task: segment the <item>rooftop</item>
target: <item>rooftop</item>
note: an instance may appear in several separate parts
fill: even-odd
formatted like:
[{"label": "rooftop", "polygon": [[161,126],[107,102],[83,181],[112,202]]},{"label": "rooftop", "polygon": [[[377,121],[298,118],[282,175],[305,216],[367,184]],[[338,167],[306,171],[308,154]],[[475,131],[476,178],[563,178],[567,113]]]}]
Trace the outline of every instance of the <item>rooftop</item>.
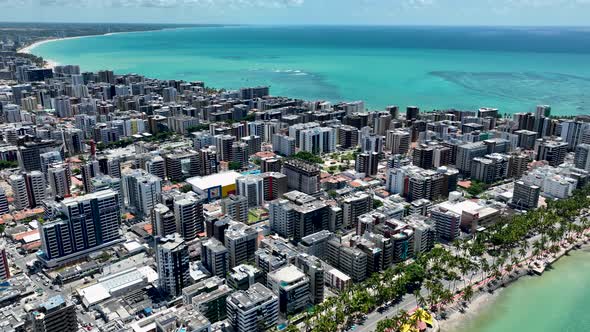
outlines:
[{"label": "rooftop", "polygon": [[448,211],[450,211],[461,216],[465,212],[472,214],[478,214],[480,219],[492,214],[499,212],[497,209],[478,204],[478,203],[471,200],[464,200],[464,201],[453,203],[446,201],[436,206]]},{"label": "rooftop", "polygon": [[281,286],[286,286],[300,281],[305,278],[305,274],[294,265],[290,264],[286,266],[279,269],[268,274],[268,278],[273,279],[277,282],[281,282]]},{"label": "rooftop", "polygon": [[235,292],[228,297],[227,301],[232,303],[238,307],[244,310],[248,310],[269,300],[274,297],[276,298],[272,291],[267,288],[259,283],[252,285],[248,290],[244,291],[239,291]]},{"label": "rooftop", "polygon": [[201,190],[205,190],[213,187],[220,186],[224,187],[230,185],[235,184],[237,178],[243,176],[239,173],[234,171],[227,171],[219,173],[201,177],[200,176],[196,177],[189,178],[185,181],[194,187],[195,187]]}]

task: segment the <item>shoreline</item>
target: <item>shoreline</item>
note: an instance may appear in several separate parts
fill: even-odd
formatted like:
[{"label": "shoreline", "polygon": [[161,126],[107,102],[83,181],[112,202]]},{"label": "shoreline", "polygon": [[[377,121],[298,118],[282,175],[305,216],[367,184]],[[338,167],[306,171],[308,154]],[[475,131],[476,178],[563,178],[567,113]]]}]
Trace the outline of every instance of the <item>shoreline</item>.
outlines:
[{"label": "shoreline", "polygon": [[[66,37],[53,37],[39,40],[32,43],[21,48],[17,49],[17,53],[33,54],[34,50],[38,47],[45,44],[60,41],[66,40],[86,38],[93,37],[110,36],[120,34],[136,33],[153,32],[163,31],[170,30],[175,30],[188,29],[192,27],[179,27],[177,28],[165,28],[153,30],[131,31],[109,32],[109,33],[89,35]],[[46,62],[43,68],[52,69],[56,66],[61,64],[53,59],[42,59]]]},{"label": "shoreline", "polygon": [[[451,311],[446,319],[439,319],[438,322],[441,332],[452,331],[457,331],[458,329],[465,328],[467,322],[478,317],[484,311],[496,302],[508,287],[515,283],[524,281],[528,278],[543,277],[543,275],[539,275],[526,273],[520,273],[513,277],[502,282],[504,286],[498,285],[492,292],[486,291],[487,284],[482,286],[476,291],[472,300],[468,303],[463,312],[459,310],[462,306],[461,301],[448,308]],[[584,241],[580,243],[575,244],[563,254],[551,261],[548,265],[552,265],[568,255],[566,254],[570,252],[582,251],[590,249],[590,245]],[[530,270],[529,266],[524,266],[520,269]]]},{"label": "shoreline", "polygon": [[[71,39],[77,39],[98,36],[104,36],[105,34],[100,35],[96,35],[78,36],[58,38],[56,37],[44,39],[35,42],[31,44],[21,48],[17,49],[17,53],[33,54],[34,49],[42,45],[47,44],[53,42]],[[52,69],[61,64],[54,60],[47,58],[43,58],[45,63],[43,67],[47,69]]]}]

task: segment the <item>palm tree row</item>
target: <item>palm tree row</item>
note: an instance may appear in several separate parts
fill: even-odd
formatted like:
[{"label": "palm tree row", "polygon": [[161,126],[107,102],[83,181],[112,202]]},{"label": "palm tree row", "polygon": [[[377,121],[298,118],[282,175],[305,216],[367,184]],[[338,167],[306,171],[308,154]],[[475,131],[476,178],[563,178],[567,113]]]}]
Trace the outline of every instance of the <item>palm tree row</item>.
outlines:
[{"label": "palm tree row", "polygon": [[[363,282],[352,285],[335,297],[328,298],[322,303],[317,305],[307,316],[305,323],[307,331],[339,331],[347,328],[364,315],[387,303],[397,303],[405,294],[414,294],[418,306],[427,308],[443,317],[445,306],[460,298],[466,303],[474,296],[474,285],[487,279],[502,283],[506,275],[510,275],[514,269],[527,261],[549,253],[557,253],[564,247],[587,235],[582,232],[590,226],[588,219],[580,217],[590,205],[590,186],[575,192],[571,198],[562,200],[549,201],[546,207],[502,219],[472,239],[454,241],[452,250],[437,246],[430,251],[421,255],[411,262],[402,263],[372,276]],[[379,323],[378,331],[395,330],[408,322],[408,315],[402,311],[394,317],[386,319]],[[537,239],[531,243],[532,236]]]}]

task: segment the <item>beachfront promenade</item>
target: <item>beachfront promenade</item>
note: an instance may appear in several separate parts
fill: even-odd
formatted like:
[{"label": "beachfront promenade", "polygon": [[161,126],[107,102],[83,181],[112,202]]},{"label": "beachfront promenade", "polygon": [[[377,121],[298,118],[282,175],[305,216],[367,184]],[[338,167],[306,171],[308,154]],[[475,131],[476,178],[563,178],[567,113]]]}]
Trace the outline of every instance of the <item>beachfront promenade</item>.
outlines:
[{"label": "beachfront promenade", "polygon": [[[590,227],[583,232],[573,236],[578,239],[572,243],[566,242],[560,246],[559,252],[553,253],[547,250],[535,255],[532,244],[540,239],[541,235],[536,235],[526,240],[532,247],[527,252],[525,258],[521,260],[516,264],[509,265],[502,270],[500,277],[492,276],[488,276],[482,279],[478,279],[482,274],[475,272],[469,275],[463,275],[459,282],[466,286],[471,285],[475,292],[472,298],[472,302],[480,296],[485,296],[501,287],[505,287],[516,281],[522,277],[534,273],[540,275],[544,272],[546,268],[554,263],[572,250],[579,248],[588,244],[588,237],[590,234]],[[357,327],[354,331],[367,332],[371,332],[375,330],[379,321],[385,318],[394,316],[403,310],[412,313],[419,307],[415,296],[411,294],[406,294],[399,303],[393,305],[381,312],[375,311],[367,315],[365,322]],[[461,315],[465,310],[469,310],[469,303],[463,300],[464,292],[460,291],[455,294],[451,303],[444,304],[446,313],[443,319],[439,316],[437,322],[437,327],[433,329],[444,328],[446,319],[461,319],[455,315]],[[452,288],[452,283],[444,280],[445,287]],[[421,291],[422,296],[427,296],[427,291],[423,288]],[[586,213],[579,218],[588,218],[590,214]],[[491,262],[494,258],[488,255],[488,260]],[[474,277],[477,281],[473,282]]]}]

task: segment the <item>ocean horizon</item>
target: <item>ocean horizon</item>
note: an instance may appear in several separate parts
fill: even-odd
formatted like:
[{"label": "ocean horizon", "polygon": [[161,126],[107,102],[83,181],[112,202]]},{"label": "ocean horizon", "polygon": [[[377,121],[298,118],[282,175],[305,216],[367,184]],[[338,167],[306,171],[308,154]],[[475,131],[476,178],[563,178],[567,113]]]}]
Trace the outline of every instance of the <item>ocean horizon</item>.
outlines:
[{"label": "ocean horizon", "polygon": [[161,79],[203,80],[210,87],[232,89],[256,85],[270,85],[272,94],[314,100],[327,100],[332,102],[362,100],[369,109],[382,109],[388,105],[417,105],[423,110],[454,108],[472,110],[482,107],[497,107],[501,113],[531,112],[538,104],[550,104],[554,115],[590,114],[590,66],[587,60],[590,53],[590,27],[454,26],[388,26],[366,25],[337,26],[323,25],[232,25],[226,26],[183,28],[143,32],[123,33],[53,41],[33,48],[31,52],[60,64],[79,64],[84,72],[112,68],[117,74],[134,73]]}]

